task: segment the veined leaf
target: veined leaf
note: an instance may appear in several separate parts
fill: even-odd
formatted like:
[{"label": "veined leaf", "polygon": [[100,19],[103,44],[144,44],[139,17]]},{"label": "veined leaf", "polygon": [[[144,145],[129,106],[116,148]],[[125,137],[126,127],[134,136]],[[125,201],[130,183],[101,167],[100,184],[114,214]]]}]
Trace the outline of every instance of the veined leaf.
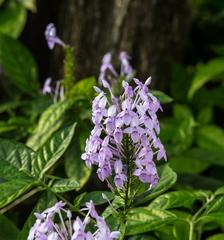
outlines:
[{"label": "veined leaf", "polygon": [[134,208],[129,211],[127,215],[126,234],[127,235],[133,235],[150,231],[157,229],[176,220],[176,216],[170,212],[163,210],[150,209],[146,207],[142,207],[140,208]]},{"label": "veined leaf", "polygon": [[200,217],[197,222],[204,223],[204,224],[207,223],[212,223],[212,222],[220,224],[222,226],[224,226],[224,212],[214,212],[209,214],[208,214]]},{"label": "veined leaf", "polygon": [[192,81],[188,94],[188,97],[191,98],[193,97],[194,93],[206,83],[211,80],[215,80],[213,79],[218,76],[222,73],[224,72],[224,58],[216,58],[218,59],[214,59],[205,64],[199,66]]},{"label": "veined leaf", "polygon": [[32,173],[36,176],[40,175],[40,179],[42,177],[44,173],[50,169],[62,155],[64,153],[71,141],[74,133],[76,124],[72,125],[74,126],[65,127],[67,128],[62,129],[53,135],[53,137],[46,142],[36,153],[36,157],[33,163],[33,169]]},{"label": "veined leaf", "polygon": [[171,192],[161,195],[155,199],[150,203],[148,207],[151,209],[168,209],[182,207],[191,207],[193,203],[196,199],[196,197],[193,192],[183,190],[181,191],[177,191]]},{"label": "veined leaf", "polygon": [[53,191],[58,193],[63,192],[72,191],[70,190],[78,189],[80,186],[78,182],[74,179],[70,178],[72,179],[61,179],[55,182],[51,188]]},{"label": "veined leaf", "polygon": [[18,179],[14,179],[10,181],[5,181],[7,182],[0,183],[0,194],[1,192],[0,199],[0,208],[1,208],[15,200],[17,198],[25,192],[29,190],[34,185],[34,181],[31,179],[25,179],[21,178],[20,180]]},{"label": "veined leaf", "polygon": [[63,118],[66,111],[72,106],[73,102],[71,101],[66,100],[64,101],[58,102],[52,105],[43,112],[40,118],[37,128],[34,132],[32,136],[28,139],[27,144],[30,147],[35,150],[39,149],[51,136],[54,132],[58,130],[62,125],[64,118]]},{"label": "veined leaf", "polygon": [[4,73],[20,90],[24,91],[28,94],[32,95],[36,95],[39,89],[39,85],[37,75],[37,68],[36,63],[33,57],[29,51],[18,41],[4,34],[0,33],[0,63],[4,69]]}]

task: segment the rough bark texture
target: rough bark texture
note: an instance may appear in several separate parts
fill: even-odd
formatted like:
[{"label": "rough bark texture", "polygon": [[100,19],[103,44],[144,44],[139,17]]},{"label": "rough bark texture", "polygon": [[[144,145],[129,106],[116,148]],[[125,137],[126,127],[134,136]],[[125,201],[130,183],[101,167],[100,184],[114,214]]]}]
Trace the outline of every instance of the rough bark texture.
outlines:
[{"label": "rough bark texture", "polygon": [[[153,78],[154,87],[165,90],[169,79],[170,63],[182,61],[183,51],[187,40],[190,21],[190,10],[187,0],[95,0],[63,0],[59,8],[58,23],[61,35],[64,41],[71,44],[75,47],[76,74],[76,78],[79,79],[89,75],[98,75],[102,55],[110,50],[116,56],[120,50],[126,50],[133,60],[132,63],[139,73],[136,75],[144,79],[150,74]],[[60,53],[56,51],[53,66],[60,66]]]}]

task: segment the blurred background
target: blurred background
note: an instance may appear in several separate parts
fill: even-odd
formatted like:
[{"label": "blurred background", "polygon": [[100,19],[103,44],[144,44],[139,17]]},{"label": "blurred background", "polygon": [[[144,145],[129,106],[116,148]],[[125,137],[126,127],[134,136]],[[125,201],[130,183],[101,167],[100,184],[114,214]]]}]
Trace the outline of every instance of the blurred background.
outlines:
[{"label": "blurred background", "polygon": [[[0,0],[0,102],[0,136],[25,142],[32,147],[32,135],[36,133],[39,140],[42,135],[37,133],[37,125],[41,129],[39,120],[42,113],[53,104],[51,98],[41,94],[41,88],[46,78],[50,76],[55,80],[63,78],[63,65],[64,53],[61,47],[56,47],[52,52],[48,49],[44,33],[47,24],[51,22],[55,23],[58,35],[64,42],[74,46],[75,76],[77,84],[81,79],[93,76],[98,77],[102,57],[107,52],[113,52],[115,66],[119,67],[118,55],[121,50],[126,51],[131,57],[131,63],[136,71],[136,76],[144,81],[148,76],[152,76],[152,88],[164,92],[160,97],[164,111],[161,115],[161,138],[167,149],[170,165],[178,174],[178,182],[174,188],[200,188],[213,190],[224,184],[224,73],[224,0],[218,0],[111,0],[96,0],[92,1],[82,0]],[[78,121],[79,130],[76,136],[79,140],[74,143],[75,147],[69,149],[68,153],[67,175],[74,176],[74,171],[80,163],[80,156],[83,151],[86,137],[91,129],[90,118],[90,103],[93,96],[90,78],[77,88],[78,94],[86,99],[82,102],[77,102],[69,116],[63,116],[63,121],[58,117],[51,127],[44,130],[44,134],[49,130],[49,136],[66,122]],[[78,179],[84,176],[83,184],[88,181],[89,175],[83,166]],[[50,117],[45,114],[45,118]]]}]

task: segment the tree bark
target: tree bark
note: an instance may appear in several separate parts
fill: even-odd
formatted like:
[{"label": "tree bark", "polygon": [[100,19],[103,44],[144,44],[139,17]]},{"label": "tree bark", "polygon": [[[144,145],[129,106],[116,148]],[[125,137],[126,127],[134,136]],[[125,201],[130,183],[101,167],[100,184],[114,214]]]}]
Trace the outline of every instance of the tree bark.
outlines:
[{"label": "tree bark", "polygon": [[[64,0],[60,7],[58,19],[59,30],[63,40],[75,47],[75,62],[76,67],[75,71],[76,79],[80,79],[90,75],[98,75],[102,57],[105,53],[111,51],[114,55],[115,60],[118,56],[119,51],[124,50],[132,57],[132,63],[137,72],[137,76],[144,80],[150,75],[153,77],[153,86],[159,89],[166,90],[169,82],[170,70],[171,63],[180,62],[183,56],[188,37],[191,17],[191,12],[188,4],[188,0],[140,0],[77,0]],[[53,62],[53,66],[61,67],[60,54],[57,50]]]}]

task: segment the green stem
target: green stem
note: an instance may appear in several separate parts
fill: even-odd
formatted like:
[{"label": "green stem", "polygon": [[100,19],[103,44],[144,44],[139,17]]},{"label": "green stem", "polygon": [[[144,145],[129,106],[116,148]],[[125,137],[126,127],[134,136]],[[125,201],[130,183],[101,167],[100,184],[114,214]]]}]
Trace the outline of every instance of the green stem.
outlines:
[{"label": "green stem", "polygon": [[30,197],[34,195],[38,192],[42,190],[39,188],[35,188],[16,200],[7,206],[0,210],[0,214],[4,214],[4,213],[13,208],[24,201]]},{"label": "green stem", "polygon": [[198,218],[203,212],[211,201],[213,201],[214,197],[213,194],[212,196],[207,198],[205,204],[203,205],[202,206],[193,216],[190,222],[189,223],[190,227],[189,234],[189,240],[193,240],[194,226],[197,223],[198,219]]}]

